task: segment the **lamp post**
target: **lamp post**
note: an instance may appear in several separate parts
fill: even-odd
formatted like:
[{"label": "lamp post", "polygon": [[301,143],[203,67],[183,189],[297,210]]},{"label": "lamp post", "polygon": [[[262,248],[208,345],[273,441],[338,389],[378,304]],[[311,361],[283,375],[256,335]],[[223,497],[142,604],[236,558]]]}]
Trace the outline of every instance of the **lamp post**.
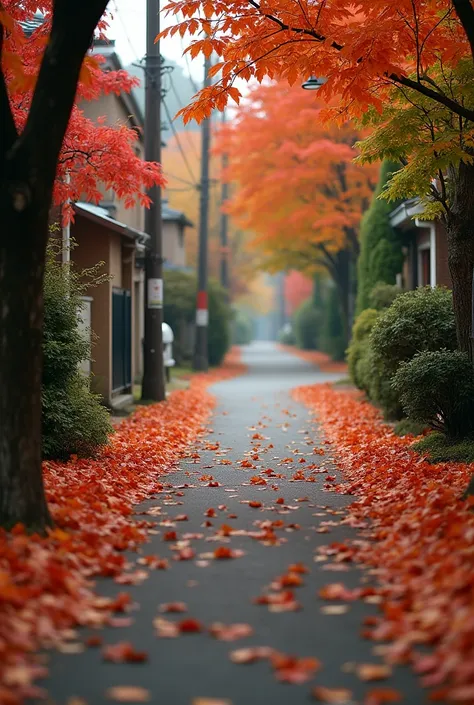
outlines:
[{"label": "lamp post", "polygon": [[302,88],[306,90],[318,90],[325,83],[327,79],[320,77],[311,76],[302,84]]}]

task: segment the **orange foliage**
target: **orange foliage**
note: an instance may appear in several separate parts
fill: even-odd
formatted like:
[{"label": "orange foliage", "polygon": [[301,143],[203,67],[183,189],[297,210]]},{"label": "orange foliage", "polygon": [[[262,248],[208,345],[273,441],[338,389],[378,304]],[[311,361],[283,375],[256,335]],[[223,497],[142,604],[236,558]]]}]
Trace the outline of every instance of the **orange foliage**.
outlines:
[{"label": "orange foliage", "polygon": [[[433,697],[451,702],[474,702],[474,554],[473,549],[474,517],[472,500],[461,502],[460,495],[472,473],[472,466],[450,463],[432,465],[409,449],[410,439],[396,437],[381,419],[379,411],[356,395],[326,386],[311,386],[297,389],[294,396],[316,411],[328,438],[334,445],[337,460],[345,474],[345,481],[337,490],[357,497],[350,508],[349,523],[365,528],[366,541],[339,547],[341,554],[376,568],[380,584],[381,613],[373,629],[364,631],[364,635],[377,641],[392,641],[385,656],[392,662],[410,662],[417,673],[421,674],[424,687],[443,686]],[[425,645],[433,647],[433,653],[426,654]]]},{"label": "orange foliage", "polygon": [[291,88],[281,82],[257,87],[251,91],[249,101],[239,109],[236,120],[220,132],[219,149],[230,155],[226,177],[236,185],[226,208],[234,220],[257,235],[251,243],[270,270],[277,271],[291,268],[311,272],[322,265],[330,269],[334,267],[333,254],[347,249],[358,250],[358,229],[362,213],[368,206],[377,174],[376,166],[353,164],[358,151],[353,146],[362,135],[349,122],[339,127],[335,123],[324,125],[321,121],[322,103],[315,100],[313,95],[295,87]]},{"label": "orange foliage", "polygon": [[[40,691],[33,684],[35,679],[45,674],[45,668],[33,659],[31,652],[47,645],[56,645],[67,650],[71,627],[82,625],[97,627],[113,622],[113,613],[125,611],[130,601],[129,595],[121,594],[114,599],[95,596],[89,581],[92,576],[111,576],[119,579],[126,565],[125,550],[134,549],[145,541],[150,523],[133,519],[133,506],[150,496],[164,491],[163,476],[172,471],[190,443],[197,437],[214,404],[214,399],[205,389],[214,382],[240,374],[244,368],[239,359],[239,350],[234,348],[221,369],[192,377],[190,389],[174,391],[166,403],[139,407],[133,415],[118,425],[109,445],[96,460],[72,458],[68,463],[44,462],[44,472],[48,501],[56,527],[45,537],[27,535],[21,526],[15,527],[10,535],[0,529],[0,704],[16,705],[25,697],[36,698]],[[125,660],[138,658],[132,647],[122,644],[109,647],[104,657]],[[166,567],[158,560],[145,562],[148,569]]]},{"label": "orange foliage", "polygon": [[[183,20],[163,31],[163,36],[179,34],[198,35],[188,48],[191,58],[203,53],[209,56],[214,50],[221,59],[212,70],[221,77],[213,85],[201,91],[193,104],[182,111],[185,121],[193,118],[199,121],[215,108],[222,110],[229,98],[238,103],[241,96],[234,82],[237,77],[244,80],[282,79],[291,85],[299,85],[310,76],[326,77],[327,83],[319,90],[325,98],[337,96],[346,113],[361,116],[370,105],[379,108],[387,100],[393,85],[410,87],[472,120],[472,111],[446,96],[435,82],[430,82],[430,68],[438,61],[449,68],[466,59],[473,60],[467,34],[472,24],[472,8],[469,2],[448,2],[444,0],[401,0],[397,2],[382,0],[335,0],[331,2],[315,2],[311,0],[274,0],[267,2],[252,0],[171,0],[165,9],[176,17],[181,13]],[[464,15],[461,22],[457,14]]]}]

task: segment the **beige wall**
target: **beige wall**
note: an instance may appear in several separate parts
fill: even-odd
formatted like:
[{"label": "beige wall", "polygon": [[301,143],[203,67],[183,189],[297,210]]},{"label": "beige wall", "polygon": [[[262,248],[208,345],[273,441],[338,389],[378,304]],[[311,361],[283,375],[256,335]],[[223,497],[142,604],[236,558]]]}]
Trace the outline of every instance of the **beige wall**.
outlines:
[{"label": "beige wall", "polygon": [[[83,101],[79,106],[84,112],[85,116],[95,122],[100,117],[106,117],[106,125],[117,125],[130,124],[128,113],[122,101],[118,96],[111,94],[94,101]],[[123,202],[118,199],[112,191],[104,191],[104,201],[108,203],[113,203],[116,207],[115,217],[118,221],[123,223],[138,230],[144,230],[144,208],[138,205],[130,209],[126,209]],[[137,141],[135,145],[138,154],[143,160],[144,156],[144,147],[142,141]]]},{"label": "beige wall", "polygon": [[[92,350],[93,361],[92,366],[93,379],[92,388],[103,396],[106,401],[110,401],[111,391],[112,363],[112,346],[111,281],[106,281],[98,286],[90,288],[86,293],[93,298],[91,309],[91,326],[94,333],[98,338]],[[79,269],[95,266],[100,261],[106,262],[101,272],[110,275],[109,239],[107,231],[102,227],[93,223],[77,215],[76,220],[71,226],[71,235],[77,246],[72,250],[71,257]]]},{"label": "beige wall", "polygon": [[163,225],[163,255],[166,261],[176,266],[185,267],[185,258],[184,237],[183,240],[183,245],[180,244],[180,235],[181,227],[178,223],[164,222]]}]

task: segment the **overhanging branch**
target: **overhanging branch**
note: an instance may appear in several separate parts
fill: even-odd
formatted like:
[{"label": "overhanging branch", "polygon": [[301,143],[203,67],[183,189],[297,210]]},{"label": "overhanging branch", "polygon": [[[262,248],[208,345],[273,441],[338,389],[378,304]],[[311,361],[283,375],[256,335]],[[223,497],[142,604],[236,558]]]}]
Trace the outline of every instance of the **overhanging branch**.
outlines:
[{"label": "overhanging branch", "polygon": [[11,148],[18,136],[9,99],[7,86],[4,74],[1,68],[1,59],[3,47],[4,35],[4,28],[0,21],[0,161]]}]

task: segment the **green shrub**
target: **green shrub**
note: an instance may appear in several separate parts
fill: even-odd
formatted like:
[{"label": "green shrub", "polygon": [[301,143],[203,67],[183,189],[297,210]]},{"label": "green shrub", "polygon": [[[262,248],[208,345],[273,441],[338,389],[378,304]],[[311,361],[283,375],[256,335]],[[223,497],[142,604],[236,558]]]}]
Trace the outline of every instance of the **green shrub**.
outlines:
[{"label": "green shrub", "polygon": [[391,383],[392,378],[401,363],[410,360],[420,351],[456,348],[456,336],[451,292],[443,288],[426,287],[398,295],[388,309],[381,312],[370,334],[370,345],[373,352],[374,362],[380,376],[378,383],[374,382],[374,387],[371,398],[382,407],[386,418],[401,418],[402,412],[398,393]]},{"label": "green shrub", "polygon": [[42,444],[44,457],[62,460],[73,454],[81,456],[91,456],[108,441],[108,436],[112,431],[108,411],[100,404],[100,397],[90,392],[89,381],[79,370],[79,364],[86,359],[90,359],[90,345],[78,328],[78,313],[81,309],[81,296],[94,281],[98,284],[97,269],[76,272],[72,265],[64,264],[59,259],[59,246],[51,241],[48,250],[44,287],[45,314],[43,344],[42,405]]},{"label": "green shrub", "polygon": [[390,307],[393,302],[403,291],[398,286],[391,284],[387,284],[383,282],[378,282],[371,291],[369,295],[369,304],[370,308],[379,311],[384,309]]},{"label": "green shrub", "polygon": [[243,310],[237,310],[233,323],[232,331],[233,343],[237,345],[246,345],[250,344],[253,338],[253,321]]},{"label": "green shrub", "polygon": [[423,438],[411,445],[411,448],[422,455],[427,455],[429,461],[433,463],[449,462],[474,463],[474,439],[455,440],[447,438],[442,432],[431,432]]},{"label": "green shrub", "polygon": [[342,317],[338,290],[334,287],[330,287],[323,311],[323,320],[320,346],[322,350],[330,355],[336,361],[344,360],[347,346],[347,336]]},{"label": "green shrub", "polygon": [[433,429],[442,432],[449,438],[464,438],[474,433],[474,369],[467,355],[459,351],[438,350],[421,352],[408,361],[401,364],[393,378],[392,385],[399,397],[403,408],[409,418],[427,425]]},{"label": "green shrub", "polygon": [[358,284],[356,308],[357,314],[372,306],[369,300],[370,292],[378,282],[384,282],[388,284],[395,284],[396,276],[401,270],[403,261],[401,242],[396,232],[392,227],[389,220],[389,214],[396,205],[378,198],[379,194],[383,191],[393,172],[397,171],[398,165],[385,161],[382,165],[378,183],[369,208],[363,216],[360,229],[360,253],[358,261]]},{"label": "green shrub", "polygon": [[367,354],[368,342],[368,338],[378,316],[378,311],[371,309],[365,309],[355,320],[352,331],[352,337],[347,352],[347,358],[350,377],[353,383],[358,387],[362,389],[361,382],[359,378],[357,369],[359,362],[363,356]]},{"label": "green shrub", "polygon": [[[196,303],[197,281],[196,276],[190,273],[176,270],[166,270],[164,274],[164,319],[171,327],[175,334],[174,351],[178,360],[183,359],[184,353],[180,348],[179,333],[183,325],[194,324],[196,312]],[[209,312],[208,345],[209,365],[219,365],[230,345],[230,326],[233,314],[227,302],[225,290],[216,281],[211,279],[208,284],[208,302]]]},{"label": "green shrub", "polygon": [[281,344],[288,345],[296,345],[296,338],[293,329],[290,325],[289,327],[285,327],[280,330],[278,334],[278,340]]},{"label": "green shrub", "polygon": [[230,346],[231,338],[230,331],[230,327],[233,315],[232,311],[227,301],[226,293],[223,287],[217,281],[210,279],[208,285],[209,324],[208,331],[208,354],[209,364],[212,366],[220,365]]},{"label": "green shrub", "polygon": [[299,306],[294,315],[293,326],[296,344],[299,348],[307,350],[317,350],[320,339],[321,329],[321,313],[315,306],[312,299],[308,299]]},{"label": "green shrub", "polygon": [[404,293],[397,297],[390,307],[380,314],[370,336],[371,344],[385,371],[391,376],[395,373],[401,362],[412,359],[417,352],[444,349],[455,350],[457,344],[451,292],[444,288],[425,287]]},{"label": "green shrub", "polygon": [[400,437],[409,436],[419,436],[425,433],[427,429],[427,425],[407,418],[404,418],[396,423],[393,430],[394,434]]}]

